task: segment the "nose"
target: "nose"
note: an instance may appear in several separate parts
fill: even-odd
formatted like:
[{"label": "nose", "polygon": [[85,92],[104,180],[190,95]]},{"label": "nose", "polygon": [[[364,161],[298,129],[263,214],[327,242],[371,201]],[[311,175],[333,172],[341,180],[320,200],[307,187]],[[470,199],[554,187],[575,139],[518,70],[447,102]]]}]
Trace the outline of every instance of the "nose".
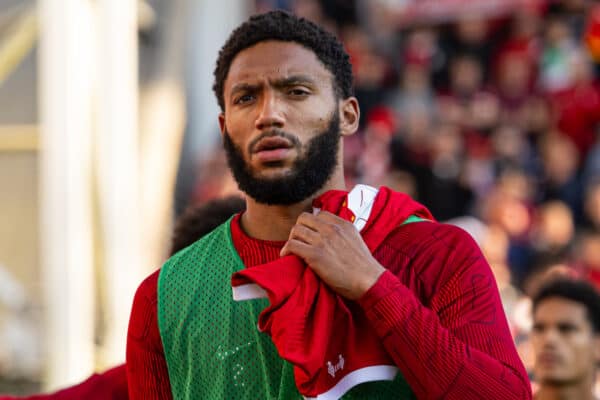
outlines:
[{"label": "nose", "polygon": [[283,128],[285,120],[283,114],[283,105],[280,99],[277,98],[276,94],[271,91],[265,91],[260,106],[259,113],[256,120],[255,125],[258,130],[263,130],[271,128]]},{"label": "nose", "polygon": [[542,345],[544,349],[553,349],[556,345],[558,343],[560,336],[559,332],[555,329],[547,329],[544,333],[541,338]]}]

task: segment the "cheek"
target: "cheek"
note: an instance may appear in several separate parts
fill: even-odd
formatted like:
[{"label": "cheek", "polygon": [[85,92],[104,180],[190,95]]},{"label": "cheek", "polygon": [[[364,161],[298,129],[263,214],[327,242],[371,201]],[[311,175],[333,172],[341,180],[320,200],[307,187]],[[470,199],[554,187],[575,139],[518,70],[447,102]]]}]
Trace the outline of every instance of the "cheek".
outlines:
[{"label": "cheek", "polygon": [[534,354],[538,354],[539,353],[542,346],[541,341],[536,336],[532,335],[530,343],[531,343],[531,347],[533,351]]},{"label": "cheek", "polygon": [[587,370],[598,361],[594,350],[594,343],[588,339],[579,338],[572,341],[569,347],[571,354],[570,353],[571,360],[579,370]]}]

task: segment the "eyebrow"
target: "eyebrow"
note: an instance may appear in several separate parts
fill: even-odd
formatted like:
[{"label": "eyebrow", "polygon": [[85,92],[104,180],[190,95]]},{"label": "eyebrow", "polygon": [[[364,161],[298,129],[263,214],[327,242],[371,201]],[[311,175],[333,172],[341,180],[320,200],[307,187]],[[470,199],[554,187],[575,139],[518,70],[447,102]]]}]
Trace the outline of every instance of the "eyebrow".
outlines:
[{"label": "eyebrow", "polygon": [[[317,86],[317,82],[313,78],[306,75],[294,75],[287,77],[273,80],[272,85],[277,88],[283,88],[296,85],[302,84],[312,86]],[[230,94],[233,95],[239,92],[244,91],[252,92],[257,90],[261,85],[259,84],[251,84],[243,82],[235,85],[233,87]]]},{"label": "eyebrow", "polygon": [[291,76],[273,81],[273,86],[278,87],[287,87],[300,84],[306,84],[311,86],[315,86],[317,85],[316,81],[312,78],[306,75],[293,75]]}]

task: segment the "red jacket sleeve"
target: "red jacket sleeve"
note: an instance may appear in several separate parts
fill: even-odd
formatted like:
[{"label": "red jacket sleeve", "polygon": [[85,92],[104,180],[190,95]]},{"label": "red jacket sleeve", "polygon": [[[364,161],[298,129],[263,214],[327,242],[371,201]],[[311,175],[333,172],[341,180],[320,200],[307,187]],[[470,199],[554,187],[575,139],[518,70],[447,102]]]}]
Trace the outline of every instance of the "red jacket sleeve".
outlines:
[{"label": "red jacket sleeve", "polygon": [[99,374],[94,374],[81,383],[66,388],[50,394],[40,394],[36,395],[19,397],[13,396],[0,396],[0,400],[78,400],[82,399],[91,400],[128,400],[128,394],[125,365],[123,364]]},{"label": "red jacket sleeve", "polygon": [[383,249],[383,259],[395,259],[391,263],[394,267],[385,272],[376,283],[359,301],[369,320],[407,381],[419,399],[507,399],[524,400],[531,399],[531,388],[524,368],[517,354],[502,307],[497,287],[489,265],[470,236],[458,228],[442,224],[424,222],[405,225],[394,234],[387,249]]},{"label": "red jacket sleeve", "polygon": [[157,311],[157,288],[159,272],[158,270],[142,282],[137,291],[134,298],[130,319],[127,340],[127,348],[126,361],[129,396],[132,400],[140,399],[147,400],[157,399],[164,400],[173,399],[169,381],[167,365],[158,326]]}]

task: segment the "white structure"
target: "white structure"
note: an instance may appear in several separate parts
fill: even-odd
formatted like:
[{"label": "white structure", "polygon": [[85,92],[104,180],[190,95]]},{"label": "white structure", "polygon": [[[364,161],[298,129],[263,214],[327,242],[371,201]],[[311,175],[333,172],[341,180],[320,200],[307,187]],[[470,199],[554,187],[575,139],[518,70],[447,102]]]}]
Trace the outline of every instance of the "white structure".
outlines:
[{"label": "white structure", "polygon": [[94,361],[94,310],[93,253],[91,184],[92,170],[92,94],[94,24],[90,2],[86,0],[39,0],[40,34],[40,148],[40,204],[41,268],[45,289],[46,324],[45,333],[48,364],[46,380],[50,389],[80,380],[92,372]]},{"label": "white structure", "polygon": [[[88,376],[95,368],[95,305],[94,262],[100,258],[106,300],[107,328],[103,361],[108,364],[123,362],[128,316],[134,291],[142,276],[140,248],[137,105],[137,39],[136,0],[39,0],[40,42],[40,142],[41,268],[44,279],[46,316],[47,388],[51,389],[78,381]],[[94,214],[93,185],[96,177],[100,209]],[[100,230],[94,230],[94,215],[98,215]],[[101,250],[103,257],[95,257],[94,250]],[[94,249],[94,243],[102,243],[101,249]]]},{"label": "white structure", "polygon": [[[165,66],[158,90],[148,90],[142,102],[142,123],[138,122],[138,75],[137,10],[139,0],[38,0],[39,11],[40,207],[41,269],[44,289],[46,369],[45,388],[49,390],[77,382],[89,376],[96,367],[111,366],[124,361],[127,327],[134,291],[146,274],[160,265],[157,255],[161,235],[156,232],[165,226],[172,199],[171,189],[176,168],[180,139],[173,136],[185,126],[181,82],[171,78],[177,74]],[[188,30],[186,53],[188,77],[193,77],[191,95],[193,115],[190,130],[201,138],[192,141],[196,153],[210,141],[208,132],[215,132],[218,111],[211,90],[213,69],[218,50],[233,27],[247,15],[248,2],[244,0],[179,0],[167,3],[179,12]],[[101,300],[104,319],[101,349],[95,346],[97,298]],[[175,29],[167,41],[174,46],[183,45],[182,33]]]}]

